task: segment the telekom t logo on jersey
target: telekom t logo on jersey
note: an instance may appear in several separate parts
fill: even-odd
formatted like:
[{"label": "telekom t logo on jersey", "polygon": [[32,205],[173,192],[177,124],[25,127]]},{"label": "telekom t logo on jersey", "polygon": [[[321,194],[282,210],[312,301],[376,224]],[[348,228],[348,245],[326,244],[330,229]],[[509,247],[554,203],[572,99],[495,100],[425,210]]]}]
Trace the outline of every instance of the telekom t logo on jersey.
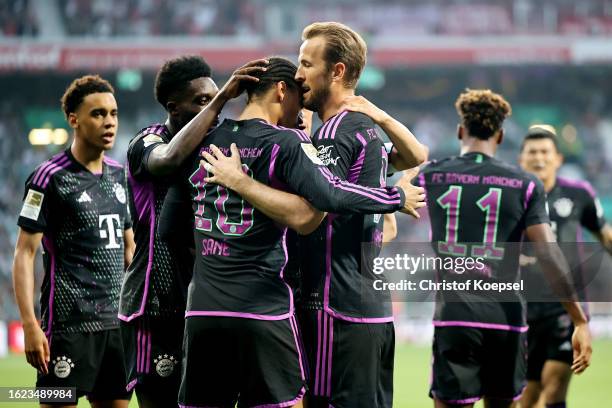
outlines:
[{"label": "telekom t logo on jersey", "polygon": [[109,238],[109,243],[104,247],[107,249],[117,249],[121,247],[120,243],[118,242],[118,238],[121,238],[123,232],[121,228],[115,228],[120,226],[120,218],[118,214],[110,214],[108,215],[100,215],[99,218],[99,230],[101,238],[104,239]]}]

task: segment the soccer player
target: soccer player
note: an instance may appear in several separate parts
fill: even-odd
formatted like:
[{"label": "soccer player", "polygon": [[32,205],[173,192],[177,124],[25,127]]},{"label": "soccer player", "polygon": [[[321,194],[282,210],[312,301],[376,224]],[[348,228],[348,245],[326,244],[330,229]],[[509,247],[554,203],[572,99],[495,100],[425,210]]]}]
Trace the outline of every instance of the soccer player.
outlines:
[{"label": "soccer player", "polygon": [[[160,228],[163,237],[177,239],[182,236],[175,226],[184,224],[176,219],[187,212],[181,209],[193,202],[195,225],[196,264],[189,291],[184,349],[184,363],[179,403],[186,406],[233,406],[237,400],[239,406],[292,406],[300,401],[305,391],[304,357],[299,346],[292,291],[283,279],[286,262],[286,227],[278,225],[264,213],[254,210],[252,204],[234,192],[243,189],[242,183],[257,188],[262,184],[287,188],[304,197],[320,210],[328,210],[340,213],[386,213],[406,208],[404,189],[395,187],[367,188],[341,181],[328,170],[317,156],[317,151],[303,132],[282,126],[295,126],[301,105],[300,87],[294,79],[297,67],[283,58],[271,58],[266,72],[260,74],[258,84],[247,84],[248,104],[237,120],[227,119],[208,136],[200,149],[211,163],[200,164],[199,154],[185,163],[182,182],[171,189],[165,201]],[[238,175],[225,186],[215,184],[215,157],[231,150],[234,158],[241,157],[234,170]]]},{"label": "soccer player", "polygon": [[226,101],[238,95],[240,81],[258,80],[247,73],[259,70],[265,61],[257,60],[238,69],[219,94],[208,64],[200,56],[183,56],[166,62],[157,74],[155,85],[155,97],[168,113],[165,123],[155,123],[140,130],[130,143],[127,154],[129,167],[129,179],[132,195],[136,249],[134,259],[126,273],[122,289],[119,317],[122,321],[122,330],[129,384],[128,389],[135,388],[140,407],[168,407],[176,404],[180,379],[180,366],[184,324],[186,289],[191,277],[192,257],[187,251],[176,256],[156,234],[161,208],[174,172],[203,139]]},{"label": "soccer player", "polygon": [[[606,223],[601,205],[594,190],[588,182],[570,180],[557,176],[557,172],[562,163],[563,159],[558,147],[555,129],[548,125],[535,125],[530,128],[522,143],[519,161],[522,169],[536,175],[544,185],[552,229],[558,242],[581,242],[582,226],[591,231],[608,251],[612,251],[612,229]],[[527,386],[521,398],[521,407],[535,407],[540,397],[548,407],[564,408],[572,372],[571,367],[573,358],[571,346],[572,330],[571,320],[559,302],[529,302],[527,312],[528,342]],[[543,279],[541,269],[530,263],[536,259],[523,257],[522,274],[532,287],[547,288],[547,282]],[[564,250],[574,252],[569,258],[580,262],[578,247],[574,251],[566,245]],[[580,284],[581,274],[574,275],[574,281]]]},{"label": "soccer player", "polygon": [[[24,203],[18,219],[19,230],[13,267],[14,289],[24,329],[27,362],[38,370],[37,387],[76,387],[76,397],[87,395],[93,407],[127,407],[130,395],[126,390],[126,377],[123,362],[123,350],[117,315],[121,282],[125,267],[130,262],[134,245],[127,199],[126,176],[122,165],[103,154],[113,147],[118,124],[118,112],[112,86],[99,76],[88,75],[72,81],[62,98],[62,107],[75,137],[69,148],[37,167],[26,182]],[[42,326],[38,324],[33,308],[34,256],[42,241],[45,273],[41,291]]]},{"label": "soccer player", "polygon": [[[562,282],[559,291],[573,300],[571,286],[564,278],[569,268],[559,248],[554,242],[554,236],[548,223],[543,186],[534,176],[494,158],[495,153],[504,136],[502,123],[511,112],[511,107],[503,97],[488,90],[468,90],[460,95],[455,105],[461,120],[457,131],[461,146],[461,155],[430,163],[419,176],[420,183],[426,190],[434,249],[440,258],[481,258],[484,262],[465,273],[468,278],[483,279],[489,282],[513,282],[518,279],[519,257],[518,244],[524,234],[534,245],[543,270],[558,282]],[[495,292],[437,291],[434,317],[433,372],[430,393],[437,407],[472,407],[475,402],[484,397],[486,407],[509,407],[520,394],[525,384],[525,343],[527,330],[525,312],[520,293],[511,291],[501,303]],[[586,318],[578,302],[564,301],[563,305],[576,327],[573,338],[574,357],[572,365],[574,372],[579,373],[586,369],[590,361],[591,347],[590,334]],[[464,276],[452,268],[439,270],[438,282],[451,282]]]},{"label": "soccer player", "polygon": [[[377,257],[377,251],[368,251],[366,259],[362,258],[362,243],[380,246],[383,235],[383,223],[379,215],[364,215],[339,212],[329,215],[315,232],[301,239],[300,245],[304,300],[300,308],[300,322],[311,369],[309,407],[391,407],[393,398],[394,329],[390,292],[373,290],[372,280],[379,279],[366,265],[371,265],[369,257]],[[415,167],[425,162],[428,150],[400,123],[362,98],[354,95],[357,82],[366,62],[367,47],[362,38],[348,27],[338,23],[312,23],[303,30],[296,79],[302,86],[304,107],[316,112],[324,123],[311,138],[321,159],[334,176],[363,186],[382,187],[386,185],[387,166],[390,161],[398,169]],[[390,137],[395,146],[389,156],[375,129],[377,123]]]}]

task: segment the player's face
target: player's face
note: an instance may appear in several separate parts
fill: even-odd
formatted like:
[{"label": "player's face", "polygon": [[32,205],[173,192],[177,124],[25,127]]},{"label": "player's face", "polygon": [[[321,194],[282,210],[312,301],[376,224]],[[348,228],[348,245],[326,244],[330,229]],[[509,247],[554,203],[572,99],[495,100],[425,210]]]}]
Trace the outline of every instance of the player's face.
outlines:
[{"label": "player's face", "polygon": [[322,36],[318,36],[304,41],[300,48],[299,60],[299,64],[295,79],[301,84],[303,93],[303,104],[305,108],[314,111],[319,112],[328,99],[332,81],[332,72],[324,57],[326,42]]},{"label": "player's face", "polygon": [[177,95],[171,110],[171,115],[173,115],[177,121],[179,127],[181,128],[194,118],[214,97],[218,92],[218,88],[213,80],[208,77],[201,77],[192,80],[184,91]]},{"label": "player's face", "polygon": [[562,163],[562,156],[558,153],[552,140],[548,139],[537,139],[533,140],[528,140],[525,144],[523,150],[520,155],[519,160],[521,167],[526,171],[533,173],[542,181],[549,180],[555,177],[558,170]]},{"label": "player's face", "polygon": [[297,128],[298,124],[298,116],[300,111],[302,107],[301,100],[301,90],[294,88],[287,88],[284,94],[284,98],[281,104],[282,113],[282,117],[279,121],[279,125],[286,127],[293,128]]},{"label": "player's face", "polygon": [[75,112],[70,114],[69,119],[70,124],[75,130],[75,135],[80,138],[89,146],[94,150],[103,151],[111,149],[114,145],[116,133],[118,125],[118,111],[116,101],[112,93],[94,93],[86,96]]}]

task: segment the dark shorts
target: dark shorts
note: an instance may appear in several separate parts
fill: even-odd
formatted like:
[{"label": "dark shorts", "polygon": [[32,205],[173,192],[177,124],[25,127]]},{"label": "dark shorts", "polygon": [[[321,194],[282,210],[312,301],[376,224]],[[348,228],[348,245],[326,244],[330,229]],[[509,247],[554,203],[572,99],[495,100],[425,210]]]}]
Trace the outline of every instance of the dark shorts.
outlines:
[{"label": "dark shorts", "polygon": [[531,381],[540,381],[543,367],[547,360],[554,360],[563,362],[571,365],[573,361],[572,337],[573,331],[573,326],[569,315],[565,314],[561,314],[529,322],[528,341],[528,358],[527,379]]},{"label": "dark shorts", "polygon": [[51,338],[49,371],[47,375],[38,374],[36,387],[76,387],[77,398],[86,395],[92,401],[101,400],[130,399],[131,393],[126,391],[127,382],[124,364],[122,340],[120,330],[117,328],[98,332],[53,334]]},{"label": "dark shorts", "polygon": [[513,400],[519,397],[525,385],[526,365],[526,333],[512,331],[463,327],[436,327],[434,331],[432,379],[430,390],[430,397],[452,404],[471,404],[483,398]]},{"label": "dark shorts", "polygon": [[178,316],[172,319],[165,319],[151,318],[143,316],[128,322],[121,322],[121,329],[125,353],[125,364],[127,368],[128,388],[131,389],[135,387],[137,393],[145,392],[150,396],[157,396],[157,399],[170,399],[176,403],[180,382],[180,364],[182,356],[182,345],[185,320],[183,316]]},{"label": "dark shorts", "polygon": [[184,354],[181,385],[179,395],[179,406],[233,408],[237,402],[239,408],[259,406],[271,407],[282,407],[291,406],[301,400],[305,392],[305,377],[302,352],[299,345],[298,330],[295,318],[273,321],[228,317],[187,317],[185,327]]},{"label": "dark shorts", "polygon": [[395,335],[393,323],[370,324],[366,323],[353,323],[333,318],[321,310],[302,310],[298,317],[308,358],[309,376],[309,388],[308,399],[310,407],[358,408],[362,407],[366,408],[391,407],[393,400],[393,378]]}]

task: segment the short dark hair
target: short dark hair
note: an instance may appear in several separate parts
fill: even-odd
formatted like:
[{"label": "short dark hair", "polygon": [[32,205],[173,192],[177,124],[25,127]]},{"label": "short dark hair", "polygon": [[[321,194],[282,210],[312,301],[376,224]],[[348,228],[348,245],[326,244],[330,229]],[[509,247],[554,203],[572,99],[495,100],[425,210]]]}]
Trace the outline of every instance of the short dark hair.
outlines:
[{"label": "short dark hair", "polygon": [[156,100],[165,108],[171,96],[184,90],[192,80],[203,77],[212,77],[212,72],[211,67],[201,56],[193,55],[179,57],[166,61],[156,76],[154,90]]},{"label": "short dark hair", "polygon": [[467,89],[459,96],[455,104],[456,109],[461,119],[461,123],[468,131],[470,135],[482,140],[487,140],[500,130],[505,119],[511,115],[511,105],[500,95],[495,93],[488,89],[475,90]]},{"label": "short dark hair", "polygon": [[98,75],[86,75],[72,81],[61,98],[61,102],[62,108],[66,116],[76,111],[87,95],[95,93],[109,93],[114,94],[114,90],[109,82]]},{"label": "short dark hair", "polygon": [[546,139],[551,140],[557,152],[560,152],[555,128],[553,126],[545,124],[537,124],[529,127],[528,131],[523,140],[521,144],[520,151],[522,152],[526,144],[529,140],[539,140]]},{"label": "short dark hair", "polygon": [[289,60],[281,57],[270,57],[266,59],[270,62],[266,67],[266,71],[260,71],[250,74],[259,78],[259,81],[255,82],[248,82],[245,86],[249,103],[254,96],[258,96],[266,92],[277,83],[281,81],[285,82],[290,89],[299,89],[299,85],[295,79],[295,77],[297,70],[297,66]]}]

